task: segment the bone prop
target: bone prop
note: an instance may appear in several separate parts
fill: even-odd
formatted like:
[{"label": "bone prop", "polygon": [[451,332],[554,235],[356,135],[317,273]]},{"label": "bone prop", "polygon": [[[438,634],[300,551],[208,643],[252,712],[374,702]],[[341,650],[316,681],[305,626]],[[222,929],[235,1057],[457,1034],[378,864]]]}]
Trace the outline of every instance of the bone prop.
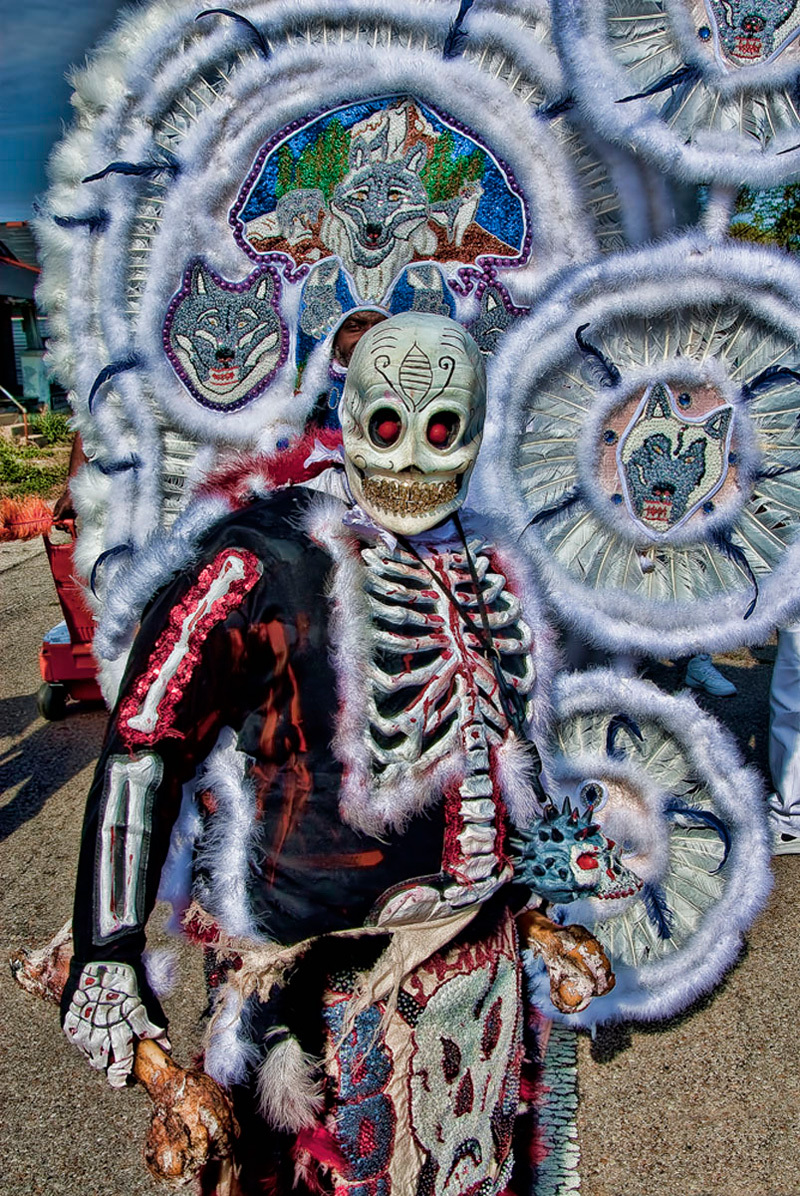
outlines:
[{"label": "bone prop", "polygon": [[518,917],[518,923],[524,944],[543,959],[550,978],[551,999],[555,1007],[564,1014],[576,1013],[585,1009],[593,998],[609,992],[615,986],[615,978],[608,959],[599,943],[589,931],[580,925],[559,926],[537,911],[526,911]]},{"label": "bone prop", "polygon": [[69,974],[70,963],[73,952],[72,923],[70,919],[45,946],[34,952],[22,947],[9,961],[14,978],[25,991],[36,997],[58,1003]]},{"label": "bone prop", "polygon": [[[216,1191],[220,1195],[234,1196],[238,1189],[230,1156],[239,1130],[226,1095],[212,1078],[199,1071],[182,1069],[154,1041],[145,1039],[136,1043],[133,1075],[146,1089],[155,1106],[144,1149],[145,1162],[152,1175],[176,1188],[192,1181],[207,1162],[221,1161]],[[16,982],[34,996],[58,1003],[68,976],[73,948],[71,922],[67,922],[46,946],[37,951],[20,950],[9,962]]]},{"label": "bone prop", "polygon": [[219,1086],[208,1076],[198,1071],[181,1069],[154,1041],[145,1039],[136,1045],[133,1075],[146,1089],[155,1106],[144,1148],[145,1163],[154,1177],[176,1187],[190,1183],[209,1161],[229,1159],[239,1129],[227,1098]]}]

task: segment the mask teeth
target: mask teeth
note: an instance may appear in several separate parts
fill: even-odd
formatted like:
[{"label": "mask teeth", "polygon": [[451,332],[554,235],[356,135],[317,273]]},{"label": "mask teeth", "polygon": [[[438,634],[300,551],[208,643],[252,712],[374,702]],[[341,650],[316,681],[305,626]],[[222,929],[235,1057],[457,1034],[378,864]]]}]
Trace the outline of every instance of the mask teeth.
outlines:
[{"label": "mask teeth", "polygon": [[440,507],[451,502],[457,497],[458,489],[455,479],[431,483],[422,482],[408,483],[401,483],[391,479],[366,477],[363,484],[364,497],[373,506],[392,515],[406,516],[423,515],[436,511]]}]

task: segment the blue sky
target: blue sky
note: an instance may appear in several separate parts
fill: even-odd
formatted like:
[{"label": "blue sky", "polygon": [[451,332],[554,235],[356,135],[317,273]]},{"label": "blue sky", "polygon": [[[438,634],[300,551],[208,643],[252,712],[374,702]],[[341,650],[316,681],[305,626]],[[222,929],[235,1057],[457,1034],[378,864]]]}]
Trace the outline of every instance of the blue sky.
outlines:
[{"label": "blue sky", "polygon": [[34,198],[46,189],[45,163],[54,142],[60,138],[64,122],[71,121],[70,90],[64,75],[72,64],[82,62],[88,49],[94,45],[123,8],[131,7],[111,0],[0,0],[0,221],[29,219]]}]

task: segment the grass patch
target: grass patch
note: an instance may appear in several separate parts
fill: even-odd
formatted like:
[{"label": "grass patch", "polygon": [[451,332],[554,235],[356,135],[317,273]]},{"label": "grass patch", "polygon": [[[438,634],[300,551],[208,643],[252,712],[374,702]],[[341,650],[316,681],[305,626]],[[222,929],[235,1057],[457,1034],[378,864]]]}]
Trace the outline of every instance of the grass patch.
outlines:
[{"label": "grass patch", "polygon": [[51,411],[46,411],[31,416],[29,422],[31,432],[43,437],[47,445],[54,445],[71,441],[74,433],[70,427],[68,415]]},{"label": "grass patch", "polygon": [[29,495],[37,495],[45,499],[55,498],[60,492],[66,481],[69,459],[69,443],[59,442],[53,447],[39,447],[18,445],[0,434],[0,497],[19,498]]}]

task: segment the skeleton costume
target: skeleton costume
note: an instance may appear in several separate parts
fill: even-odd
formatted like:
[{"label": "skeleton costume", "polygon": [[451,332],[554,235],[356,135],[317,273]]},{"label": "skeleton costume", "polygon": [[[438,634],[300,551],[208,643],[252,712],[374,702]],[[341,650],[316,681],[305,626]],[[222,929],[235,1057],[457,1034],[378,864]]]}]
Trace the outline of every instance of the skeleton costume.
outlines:
[{"label": "skeleton costume", "polygon": [[[502,1192],[512,1169],[512,1130],[519,1110],[523,1031],[520,950],[512,912],[532,900],[529,887],[514,891],[509,820],[528,825],[539,809],[534,749],[519,742],[546,654],[536,610],[471,515],[457,516],[480,443],[485,386],[481,354],[461,327],[445,318],[408,314],[378,325],[359,342],[349,372],[343,407],[347,478],[360,506],[291,486],[221,521],[206,538],[198,559],[155,598],[143,620],[88,801],[75,906],[75,956],[63,1003],[65,1031],[114,1082],[123,1083],[133,1035],[163,1038],[165,1021],[140,969],[145,922],[155,900],[184,786],[192,781],[195,836],[187,931],[206,945],[212,986],[222,984],[209,1034],[205,1069],[224,1084],[259,1090],[261,1112],[276,1132],[258,1167],[286,1179],[296,1166],[310,1189],[351,1193]],[[559,899],[596,883],[592,827],[585,827],[584,869],[557,880]]]}]

